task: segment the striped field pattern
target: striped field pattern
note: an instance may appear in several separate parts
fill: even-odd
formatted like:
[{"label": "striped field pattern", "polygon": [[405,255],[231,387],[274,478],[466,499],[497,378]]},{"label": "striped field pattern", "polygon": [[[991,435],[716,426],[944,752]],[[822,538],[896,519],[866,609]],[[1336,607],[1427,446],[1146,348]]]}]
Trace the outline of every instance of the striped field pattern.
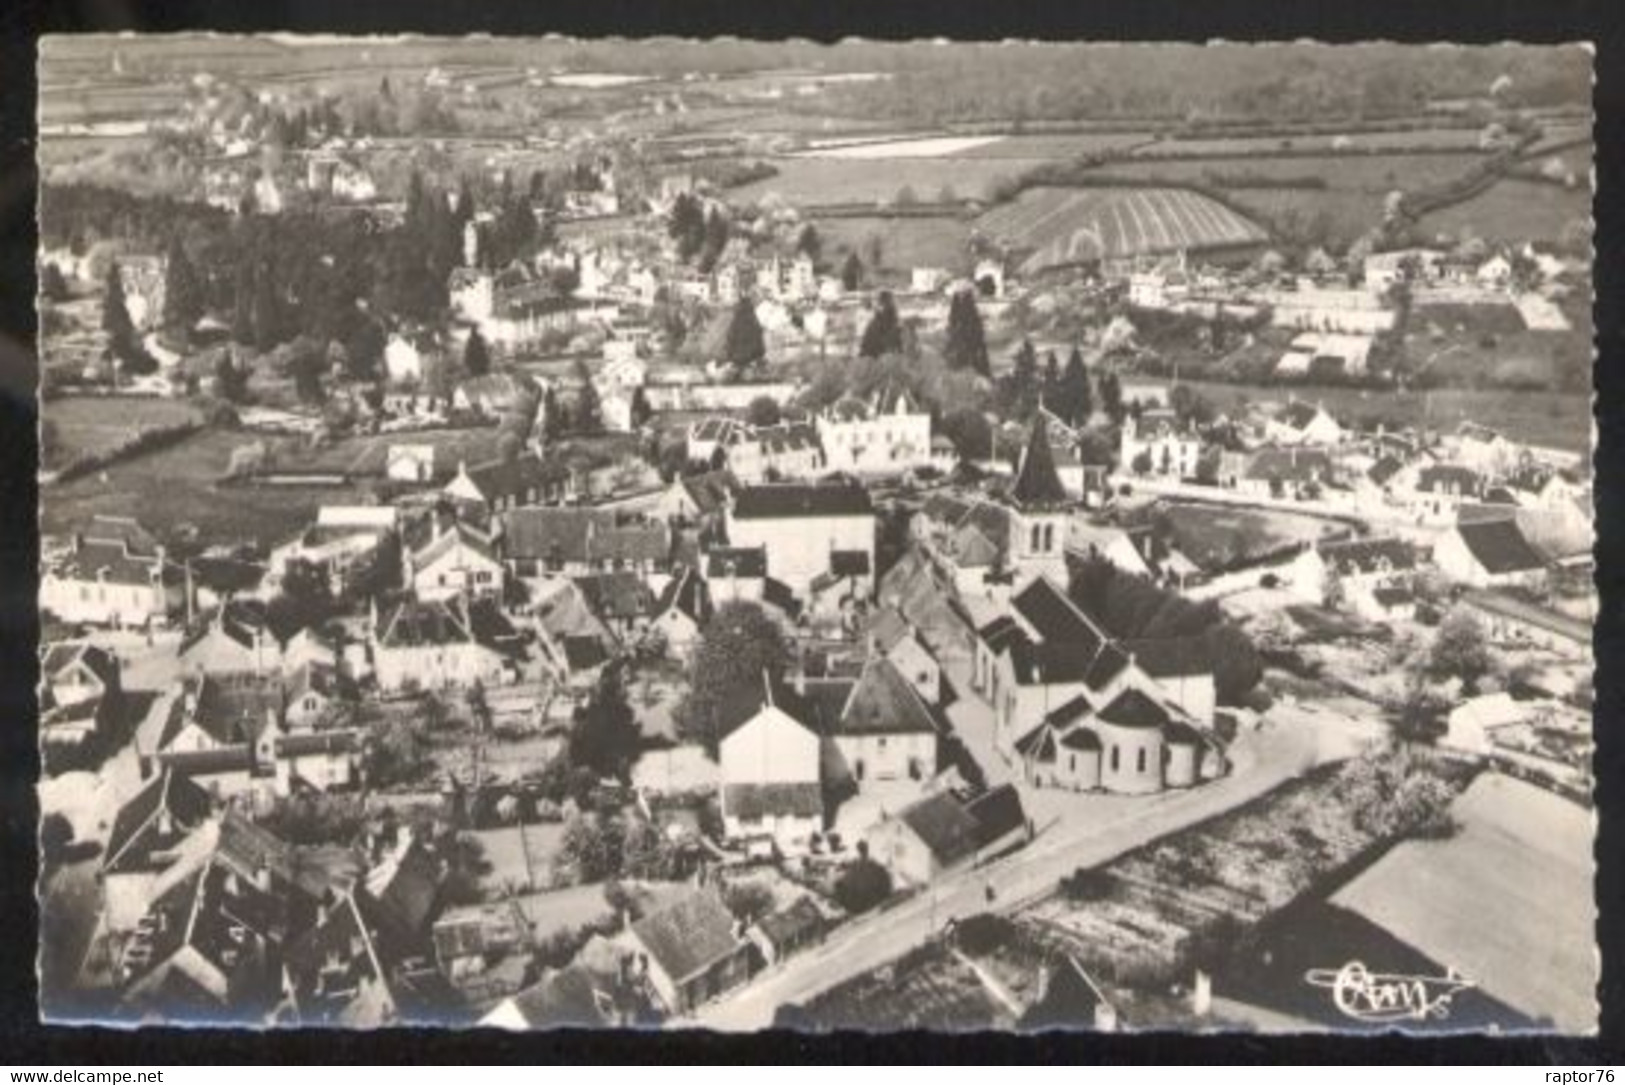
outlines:
[{"label": "striped field pattern", "polygon": [[1259,225],[1201,193],[1179,188],[1037,188],[1026,191],[1012,203],[991,210],[977,221],[979,231],[1018,250],[1032,253],[1021,269],[1028,274],[1053,267],[1185,250],[1194,254],[1204,250],[1264,242],[1268,235]]}]

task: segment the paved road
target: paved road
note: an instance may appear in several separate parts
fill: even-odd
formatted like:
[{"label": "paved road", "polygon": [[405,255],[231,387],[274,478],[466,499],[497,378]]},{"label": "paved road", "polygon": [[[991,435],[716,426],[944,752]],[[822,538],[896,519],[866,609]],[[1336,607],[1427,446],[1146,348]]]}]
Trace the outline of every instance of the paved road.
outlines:
[{"label": "paved road", "polygon": [[1045,829],[1025,848],[986,867],[955,874],[893,908],[839,928],[827,942],[761,974],[746,987],[670,1023],[675,1027],[702,1027],[725,1031],[753,1030],[769,1026],[779,1005],[803,1002],[843,980],[892,960],[941,929],[944,922],[988,910],[987,887],[995,888],[995,906],[1006,910],[1044,894],[1076,867],[1097,865],[1163,836],[1236,807],[1267,792],[1321,762],[1347,756],[1364,730],[1364,723],[1324,711],[1289,708],[1278,718],[1273,714],[1261,731],[1243,733],[1232,746],[1232,773],[1195,789],[1123,801],[1119,811],[1082,822],[1064,822]]}]

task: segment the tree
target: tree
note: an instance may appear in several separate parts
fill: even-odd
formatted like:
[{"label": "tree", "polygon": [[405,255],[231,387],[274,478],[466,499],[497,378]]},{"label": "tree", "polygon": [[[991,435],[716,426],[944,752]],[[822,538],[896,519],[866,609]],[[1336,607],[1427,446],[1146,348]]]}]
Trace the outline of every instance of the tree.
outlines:
[{"label": "tree", "polygon": [[747,924],[753,923],[771,912],[774,904],[774,894],[769,886],[759,881],[746,881],[729,884],[724,891],[723,899],[726,906],[736,919]]},{"label": "tree", "polygon": [[601,777],[613,777],[626,781],[631,765],[638,755],[641,729],[628,702],[622,668],[617,662],[603,668],[597,685],[587,703],[576,710],[569,741],[570,757],[574,763],[591,768]]},{"label": "tree", "polygon": [[322,380],[326,361],[314,346],[306,341],[296,343],[287,365],[294,381],[296,394],[301,402],[309,404],[320,403],[326,398]]},{"label": "tree", "polygon": [[202,282],[178,236],[171,239],[166,259],[164,300],[162,318],[164,329],[184,342],[188,339],[193,328],[204,314],[205,302]]},{"label": "tree", "polygon": [[269,268],[262,263],[254,274],[251,308],[254,346],[262,353],[270,352],[282,339],[280,307]]},{"label": "tree", "polygon": [[838,903],[850,913],[855,914],[867,911],[877,906],[892,894],[892,879],[886,868],[865,854],[844,868],[835,885],[835,897]]},{"label": "tree", "polygon": [[841,280],[844,291],[854,292],[860,289],[863,281],[864,267],[856,252],[849,252],[841,267]]},{"label": "tree", "polygon": [[1436,633],[1428,658],[1428,671],[1436,678],[1460,678],[1464,692],[1470,695],[1474,692],[1477,682],[1491,669],[1492,661],[1482,625],[1470,612],[1459,608],[1447,615]]},{"label": "tree", "polygon": [[483,376],[489,372],[491,365],[489,350],[483,337],[478,329],[474,328],[470,330],[465,344],[462,361],[464,372],[471,377]]},{"label": "tree", "polygon": [[1127,414],[1120,382],[1116,373],[1108,369],[1099,379],[1099,389],[1103,408],[1114,425],[1120,425]]},{"label": "tree", "polygon": [[592,813],[575,815],[566,825],[563,838],[562,849],[566,857],[572,861],[582,882],[595,882],[619,874],[625,853],[625,823],[619,819]]},{"label": "tree", "polygon": [[116,356],[121,357],[131,352],[136,343],[136,335],[134,325],[128,311],[120,266],[115,259],[108,269],[102,311],[102,328],[108,335],[110,347]]},{"label": "tree", "polygon": [[543,393],[541,409],[544,441],[551,443],[560,439],[568,432],[568,419],[553,387],[548,384]]},{"label": "tree", "polygon": [[1448,732],[1447,712],[1450,706],[1450,700],[1426,682],[1421,674],[1413,674],[1407,683],[1405,697],[1393,726],[1394,737],[1405,744],[1432,745]]},{"label": "tree", "polygon": [[1024,339],[1015,356],[1013,371],[1007,379],[1006,398],[1008,408],[1017,418],[1028,418],[1035,410],[1041,387],[1039,382],[1037,356],[1030,339]]},{"label": "tree", "polygon": [[575,432],[585,435],[593,435],[601,432],[603,424],[600,396],[584,360],[578,359],[575,366],[575,374],[580,387],[573,416]]},{"label": "tree", "polygon": [[[1052,349],[1046,355],[1042,388],[1042,400],[1047,405],[1052,405],[1056,400],[1060,391],[1060,364],[1057,356]],[[1054,406],[1050,406],[1050,410],[1054,410]]]},{"label": "tree", "polygon": [[991,373],[984,328],[973,291],[960,291],[954,295],[949,309],[944,357],[949,369],[973,371],[987,377]]},{"label": "tree", "polygon": [[724,344],[723,362],[737,370],[743,370],[761,363],[765,358],[766,352],[765,337],[754,307],[748,298],[741,297],[736,303],[730,318]]},{"label": "tree", "polygon": [[668,216],[668,233],[676,243],[679,260],[686,262],[692,259],[705,244],[706,218],[698,198],[689,193],[681,193],[675,198]]},{"label": "tree", "polygon": [[714,207],[705,217],[704,237],[699,266],[702,271],[708,272],[713,269],[726,247],[731,234],[731,226],[727,217]]},{"label": "tree", "polygon": [[634,390],[629,408],[631,424],[636,429],[640,429],[647,424],[654,414],[642,385]]},{"label": "tree", "polygon": [[807,223],[801,229],[798,235],[796,244],[797,252],[808,257],[816,264],[820,258],[822,250],[822,239],[813,223]]},{"label": "tree", "polygon": [[952,442],[959,457],[969,461],[977,461],[989,459],[992,454],[993,431],[988,419],[981,411],[965,406],[949,413],[942,419],[940,430]]},{"label": "tree", "polygon": [[890,354],[902,353],[903,346],[903,333],[894,299],[890,291],[883,290],[878,295],[875,309],[862,334],[858,356],[866,358],[877,358]]},{"label": "tree", "polygon": [[771,397],[764,395],[753,399],[746,408],[746,420],[753,426],[768,427],[777,425],[781,420],[782,414],[778,402]]},{"label": "tree", "polygon": [[215,365],[214,373],[216,392],[219,397],[233,403],[242,403],[247,399],[248,375],[236,367],[229,352],[222,352]]},{"label": "tree", "polygon": [[682,735],[714,752],[725,728],[740,721],[728,717],[731,706],[763,689],[764,678],[775,680],[790,664],[791,654],[783,632],[758,604],[735,600],[719,607],[705,626],[691,656],[688,678],[689,688],[675,715]]},{"label": "tree", "polygon": [[1089,376],[1079,349],[1075,346],[1062,373],[1057,390],[1057,404],[1053,409],[1066,421],[1075,426],[1085,425],[1094,411]]},{"label": "tree", "polygon": [[380,322],[369,316],[364,316],[355,322],[345,340],[345,369],[350,379],[358,381],[372,381],[378,378],[386,344],[385,332]]}]

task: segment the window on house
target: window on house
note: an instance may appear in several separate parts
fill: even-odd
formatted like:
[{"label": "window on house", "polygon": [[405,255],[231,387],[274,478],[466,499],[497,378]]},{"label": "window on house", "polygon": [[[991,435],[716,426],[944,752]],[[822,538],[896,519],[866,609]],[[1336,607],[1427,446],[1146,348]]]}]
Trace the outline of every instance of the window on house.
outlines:
[{"label": "window on house", "polygon": [[1146,750],[1142,748],[1137,751],[1136,766],[1136,771],[1143,774],[1146,770]]},{"label": "window on house", "polygon": [[1110,756],[1110,767],[1113,772],[1118,771],[1120,766],[1120,751],[1118,747],[1113,746]]},{"label": "window on house", "polygon": [[1031,530],[1030,539],[1030,549],[1036,552],[1041,551],[1041,527],[1038,525],[1034,525]]}]

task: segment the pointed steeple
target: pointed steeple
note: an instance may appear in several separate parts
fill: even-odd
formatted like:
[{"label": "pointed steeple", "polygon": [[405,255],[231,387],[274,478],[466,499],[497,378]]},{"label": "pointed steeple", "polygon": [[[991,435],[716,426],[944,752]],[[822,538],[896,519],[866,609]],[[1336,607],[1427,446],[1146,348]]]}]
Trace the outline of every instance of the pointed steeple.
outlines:
[{"label": "pointed steeple", "polygon": [[1069,498],[1057,474],[1048,438],[1046,417],[1040,412],[1034,420],[1028,444],[1022,455],[1011,494],[1012,500],[1023,509],[1064,504]]}]

